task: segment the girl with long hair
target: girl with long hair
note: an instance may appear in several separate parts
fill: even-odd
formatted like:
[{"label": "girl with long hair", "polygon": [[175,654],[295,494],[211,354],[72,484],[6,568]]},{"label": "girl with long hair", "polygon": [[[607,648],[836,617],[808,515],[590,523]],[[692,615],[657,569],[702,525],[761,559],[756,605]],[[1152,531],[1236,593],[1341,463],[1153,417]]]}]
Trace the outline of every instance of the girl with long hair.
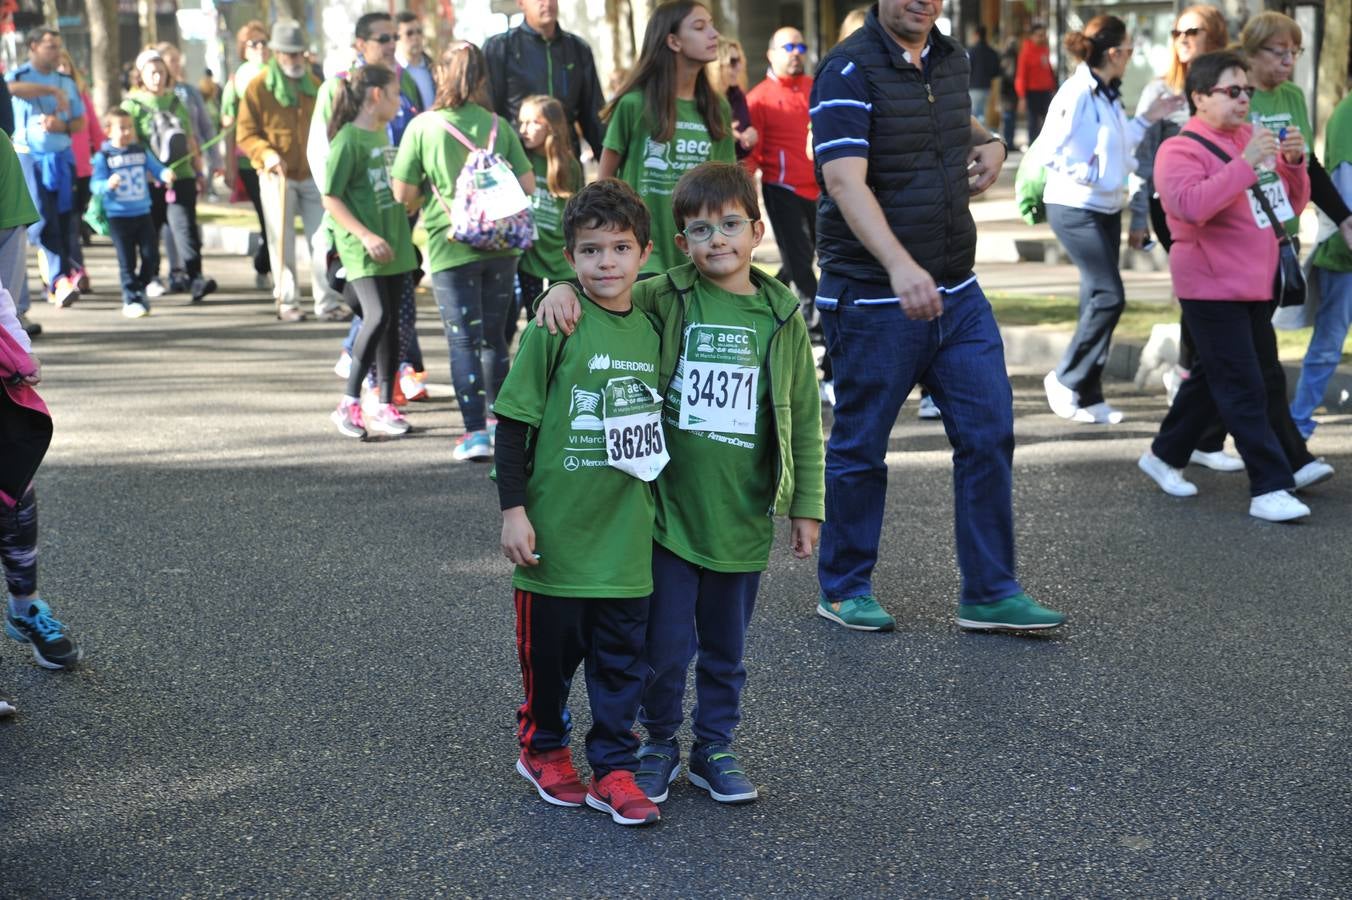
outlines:
[{"label": "girl with long hair", "polygon": [[705,66],[718,57],[718,34],[708,8],[694,0],[669,0],[655,8],[645,31],[640,57],[614,99],[601,112],[602,120],[609,123],[600,164],[600,177],[617,177],[633,186],[648,206],[652,217],[653,250],[640,275],[660,274],[684,261],[676,243],[671,198],[676,183],[684,172],[706,161],[735,162],[730,106],[709,81]]},{"label": "girl with long hair", "polygon": [[[480,49],[472,43],[456,40],[443,49],[435,71],[438,88],[433,110],[415,117],[403,134],[392,173],[395,196],[409,206],[421,199],[428,240],[427,265],[450,348],[452,377],[466,431],[452,452],[456,460],[488,460],[494,455],[487,411],[506,377],[509,363],[505,321],[513,303],[519,249],[482,250],[450,238],[450,205],[454,202],[458,178],[472,147],[488,149],[506,161],[528,197],[535,192],[535,175],[513,125],[491,111],[487,65]],[[425,196],[421,189],[425,181],[432,187]]]},{"label": "girl with long hair", "polygon": [[[564,239],[562,225],[562,214],[566,200],[583,186],[583,170],[573,151],[567,119],[562,104],[555,98],[543,94],[524,98],[519,111],[518,127],[522,142],[535,174],[535,188],[531,201],[537,234],[535,242],[521,257],[518,274],[521,302],[530,304],[543,292],[544,283],[573,278],[573,271],[563,256]],[[509,317],[507,338],[509,344],[515,332],[516,314]]]},{"label": "girl with long hair", "polygon": [[[348,375],[345,394],[331,418],[342,435],[363,438],[371,431],[396,436],[406,434],[411,428],[392,401],[397,351],[397,314],[405,280],[416,264],[406,210],[391,192],[388,164],[393,153],[386,127],[400,110],[400,87],[392,71],[382,66],[369,65],[351,72],[337,95],[329,123],[330,150],[326,163],[324,208],[340,227],[334,231],[337,249],[363,320],[352,350],[353,363]],[[376,364],[380,403],[369,418],[363,417],[359,394],[363,376],[374,360]]]}]

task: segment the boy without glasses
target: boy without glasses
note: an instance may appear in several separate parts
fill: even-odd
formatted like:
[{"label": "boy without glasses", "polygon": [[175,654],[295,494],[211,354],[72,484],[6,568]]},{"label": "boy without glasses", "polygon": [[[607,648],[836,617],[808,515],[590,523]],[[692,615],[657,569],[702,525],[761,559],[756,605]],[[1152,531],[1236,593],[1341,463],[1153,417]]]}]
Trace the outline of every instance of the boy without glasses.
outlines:
[{"label": "boy without glasses", "polygon": [[[631,289],[651,249],[649,214],[638,195],[625,183],[610,178],[587,186],[570,199],[563,213],[564,254],[576,271],[589,317],[569,337],[531,328],[524,336],[516,360],[495,402],[497,479],[503,518],[501,549],[517,567],[514,578],[518,652],[526,695],[517,715],[521,752],[516,768],[549,804],[576,807],[585,802],[626,826],[657,822],[660,811],[635,784],[637,739],[631,729],[639,708],[646,666],[643,655],[652,583],[653,499],[649,484],[667,461],[658,385],[659,337],[650,320],[631,306]],[[582,785],[570,757],[566,708],[569,687],[579,664],[583,663],[593,722],[585,747],[594,778],[589,790]]]},{"label": "boy without glasses", "polygon": [[[653,583],[646,652],[651,673],[639,717],[649,735],[639,750],[638,783],[654,802],[662,802],[681,769],[676,733],[682,722],[686,672],[698,646],[693,723],[695,743],[688,757],[689,780],[722,803],[755,801],[759,793],[730,749],[746,677],[742,654],[761,573],[767,567],[776,511],[790,516],[792,552],[801,559],[811,556],[824,514],[824,458],[820,404],[807,329],[792,292],[750,264],[764,231],[754,183],[741,167],[724,163],[704,163],[683,175],[672,197],[677,245],[692,261],[634,286],[633,304],[656,320],[662,333],[660,376],[671,461],[657,481]],[[564,284],[546,294],[541,319],[569,328],[582,311]]]}]

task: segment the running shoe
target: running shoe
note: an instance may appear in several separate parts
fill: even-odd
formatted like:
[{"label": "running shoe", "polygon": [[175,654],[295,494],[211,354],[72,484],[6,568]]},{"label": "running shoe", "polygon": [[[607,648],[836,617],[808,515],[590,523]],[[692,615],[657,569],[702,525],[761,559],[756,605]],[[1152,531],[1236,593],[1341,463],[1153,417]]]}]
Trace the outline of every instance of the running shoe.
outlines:
[{"label": "running shoe", "polygon": [[1202,466],[1217,472],[1229,472],[1242,471],[1246,468],[1244,462],[1238,457],[1228,453],[1223,450],[1213,451],[1194,450],[1190,456],[1189,463]]},{"label": "running shoe", "polygon": [[217,287],[216,281],[199,275],[191,280],[189,284],[190,294],[190,302],[195,303],[201,302],[206,296],[216,291]]},{"label": "running shoe", "polygon": [[618,824],[629,826],[652,824],[660,821],[660,809],[644,794],[635,781],[633,773],[625,769],[618,769],[593,782],[586,795],[585,801],[588,806],[610,814],[612,820]]},{"label": "running shoe", "polygon": [[917,414],[917,418],[924,420],[938,420],[942,418],[941,412],[931,395],[927,394],[921,397]]},{"label": "running shoe", "polygon": [[427,389],[423,380],[419,378],[411,365],[407,363],[400,367],[398,385],[407,401],[418,402],[430,399]]},{"label": "running shoe", "polygon": [[1047,373],[1044,379],[1044,386],[1049,406],[1053,413],[1062,419],[1069,419],[1073,417],[1079,406],[1076,392],[1062,384],[1057,377],[1055,371]]},{"label": "running shoe", "polygon": [[146,317],[150,313],[149,309],[144,303],[134,301],[123,304],[122,314],[125,318],[134,319]]},{"label": "running shoe", "polygon": [[1147,449],[1138,460],[1138,467],[1155,481],[1164,492],[1175,497],[1189,497],[1198,494],[1198,487],[1184,477],[1182,470],[1173,467],[1156,456],[1151,450]]},{"label": "running shoe", "polygon": [[852,630],[871,631],[892,631],[895,627],[895,620],[878,602],[872,594],[836,601],[828,601],[824,595],[820,595],[817,610],[818,615]]},{"label": "running shoe", "polygon": [[366,419],[366,425],[368,432],[377,433],[393,436],[403,436],[410,432],[413,427],[394,404],[380,404],[372,416]]},{"label": "running shoe", "polygon": [[1313,486],[1329,479],[1334,475],[1334,468],[1323,459],[1323,457],[1309,462],[1293,473],[1295,489],[1300,490]]},{"label": "running shoe", "polygon": [[453,450],[453,458],[458,461],[481,460],[485,461],[492,458],[493,454],[492,443],[487,430],[468,432],[458,440]]},{"label": "running shoe", "polygon": [[637,753],[639,767],[635,775],[636,782],[650,800],[659,804],[665,801],[669,794],[669,785],[680,776],[680,752],[679,745],[674,739],[669,742],[644,741]]},{"label": "running shoe", "polygon": [[361,439],[366,437],[365,423],[360,403],[343,399],[331,414],[330,418],[341,435]]},{"label": "running shoe", "polygon": [[1279,490],[1252,497],[1249,513],[1253,517],[1272,522],[1287,522],[1309,517],[1311,510],[1287,490]]},{"label": "running shoe", "polygon": [[688,765],[688,778],[692,784],[707,791],[713,799],[721,803],[734,804],[751,802],[758,799],[758,790],[741,767],[736,756],[726,745],[709,744],[694,747],[690,754]]},{"label": "running shoe", "polygon": [[535,787],[540,797],[549,804],[565,807],[581,807],[587,795],[587,787],[582,783],[574,766],[569,748],[565,747],[534,753],[523,747],[516,764],[516,770]]},{"label": "running shoe", "polygon": [[58,278],[49,298],[51,302],[59,308],[68,308],[80,299],[80,292],[76,283],[66,276]]},{"label": "running shoe", "polygon": [[82,660],[83,650],[61,622],[53,617],[47,604],[40,599],[34,599],[29,603],[25,614],[16,616],[7,605],[5,619],[5,630],[7,635],[18,642],[30,644],[37,663],[46,669],[69,669],[74,667]]},{"label": "running shoe", "polygon": [[349,351],[344,349],[333,368],[336,375],[340,378],[345,380],[349,377],[352,364],[352,357]]},{"label": "running shoe", "polygon": [[1042,630],[1054,628],[1064,623],[1065,615],[1040,605],[1023,592],[993,603],[959,604],[957,623],[961,628],[969,630],[990,630],[1013,631]]},{"label": "running shoe", "polygon": [[155,299],[162,297],[168,292],[163,282],[157,278],[150,281],[145,288],[145,293],[148,298]]},{"label": "running shoe", "polygon": [[11,716],[17,712],[17,708],[12,699],[0,694],[0,718]]}]

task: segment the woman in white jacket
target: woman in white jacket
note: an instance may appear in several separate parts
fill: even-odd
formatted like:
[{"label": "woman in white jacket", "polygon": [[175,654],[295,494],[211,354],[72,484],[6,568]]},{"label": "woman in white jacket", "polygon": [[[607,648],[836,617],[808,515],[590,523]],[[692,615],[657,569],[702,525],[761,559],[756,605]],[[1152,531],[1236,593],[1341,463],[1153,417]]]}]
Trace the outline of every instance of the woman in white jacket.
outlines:
[{"label": "woman in white jacket", "polygon": [[1122,19],[1102,14],[1065,38],[1065,48],[1081,62],[1053,99],[1037,148],[1049,169],[1044,197],[1050,225],[1081,274],[1079,323],[1059,368],[1047,374],[1044,384],[1051,409],[1060,417],[1089,424],[1119,423],[1123,415],[1104,401],[1100,377],[1108,358],[1112,334],[1126,302],[1119,270],[1122,210],[1127,200],[1127,180],[1136,167],[1135,150],[1149,125],[1180,106],[1178,97],[1162,97],[1142,114],[1128,120],[1120,98],[1120,81],[1135,48]]}]

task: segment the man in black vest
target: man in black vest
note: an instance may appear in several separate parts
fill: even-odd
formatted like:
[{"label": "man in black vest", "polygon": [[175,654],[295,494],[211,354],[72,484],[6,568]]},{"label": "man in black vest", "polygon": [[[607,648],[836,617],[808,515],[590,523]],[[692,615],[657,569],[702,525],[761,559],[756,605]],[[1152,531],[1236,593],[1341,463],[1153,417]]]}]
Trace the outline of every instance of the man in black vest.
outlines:
[{"label": "man in black vest", "polygon": [[827,514],[821,540],[819,615],[856,630],[891,630],[896,624],[875,597],[871,578],[878,554],[888,472],[885,459],[890,433],[904,399],[919,382],[935,396],[954,452],[955,534],[962,584],[957,620],[960,627],[981,630],[1045,629],[1060,625],[1065,617],[1028,598],[1016,580],[1012,514],[1013,401],[998,326],[973,272],[976,232],[967,199],[993,184],[1006,157],[1004,143],[971,117],[968,57],[959,44],[934,29],[940,0],[880,0],[869,12],[864,26],[831,51],[818,67],[811,103],[817,177],[822,189],[818,218],[818,254],[822,270],[817,301],[835,373],[835,421],[827,448],[826,479]]}]

